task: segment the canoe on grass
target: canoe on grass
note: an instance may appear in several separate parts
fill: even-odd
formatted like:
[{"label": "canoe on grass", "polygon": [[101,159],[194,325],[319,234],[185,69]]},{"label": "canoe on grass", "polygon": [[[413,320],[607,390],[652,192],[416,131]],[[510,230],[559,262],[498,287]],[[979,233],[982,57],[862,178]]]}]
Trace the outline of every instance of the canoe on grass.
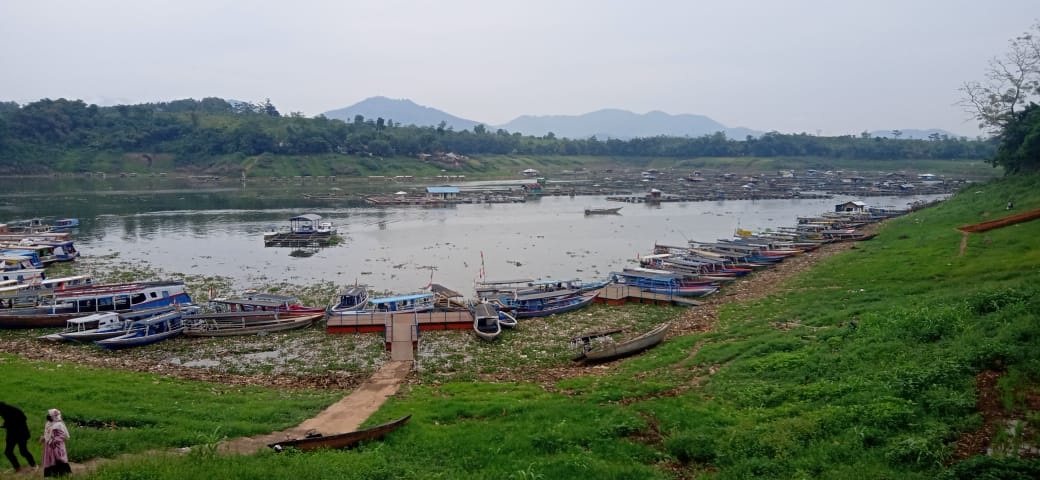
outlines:
[{"label": "canoe on grass", "polygon": [[379,439],[403,426],[410,419],[411,415],[407,415],[398,419],[373,427],[346,433],[331,435],[318,435],[295,439],[289,439],[268,444],[269,447],[279,452],[291,447],[304,451],[323,449],[347,449],[355,447],[364,441]]},{"label": "canoe on grass", "polygon": [[632,339],[622,342],[608,345],[589,350],[578,356],[573,360],[584,364],[603,362],[625,357],[644,351],[657,345],[663,341],[671,324],[669,323],[664,323],[645,333]]}]

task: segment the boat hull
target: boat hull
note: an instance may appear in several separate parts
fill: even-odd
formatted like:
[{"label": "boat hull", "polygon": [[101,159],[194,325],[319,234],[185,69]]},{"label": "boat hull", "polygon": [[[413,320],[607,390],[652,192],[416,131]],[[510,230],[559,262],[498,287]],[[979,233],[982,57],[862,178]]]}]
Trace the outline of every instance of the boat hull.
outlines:
[{"label": "boat hull", "polygon": [[291,314],[271,312],[270,314],[250,316],[238,315],[223,317],[215,317],[211,315],[203,315],[196,318],[185,318],[184,336],[203,337],[220,337],[265,334],[307,327],[324,317],[324,313]]},{"label": "boat hull", "polygon": [[349,449],[357,446],[364,441],[381,439],[386,435],[398,429],[409,421],[411,414],[398,419],[373,427],[346,433],[333,435],[309,437],[294,439],[288,439],[283,441],[271,443],[267,445],[276,451],[280,452],[288,448],[293,448],[305,451],[324,449]]},{"label": "boat hull", "polygon": [[630,356],[654,347],[663,341],[671,325],[670,323],[665,323],[633,339],[604,347],[590,350],[575,358],[574,360],[583,363],[587,364],[604,362]]}]

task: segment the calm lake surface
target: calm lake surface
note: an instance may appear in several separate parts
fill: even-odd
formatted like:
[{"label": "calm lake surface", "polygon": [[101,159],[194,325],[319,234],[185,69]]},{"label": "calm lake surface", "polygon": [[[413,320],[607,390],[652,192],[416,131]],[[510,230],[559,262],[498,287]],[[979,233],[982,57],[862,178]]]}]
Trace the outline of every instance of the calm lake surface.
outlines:
[{"label": "calm lake surface", "polygon": [[[83,256],[116,255],[114,262],[143,265],[168,272],[231,277],[240,289],[280,282],[303,284],[328,281],[343,285],[360,282],[380,291],[403,293],[418,290],[432,280],[471,297],[474,283],[483,270],[486,279],[545,278],[579,278],[593,281],[635,263],[637,255],[649,254],[655,244],[682,245],[689,239],[707,241],[731,236],[737,227],[755,230],[795,225],[797,217],[832,211],[834,205],[849,200],[864,200],[868,205],[901,208],[916,200],[931,200],[936,196],[811,199],[666,203],[656,206],[607,202],[604,197],[547,197],[520,204],[459,205],[447,208],[375,208],[357,205],[308,204],[297,195],[252,194],[248,195],[182,191],[124,191],[112,187],[106,192],[69,192],[59,195],[39,196],[30,191],[1,197],[8,219],[45,215],[79,217],[83,225],[73,236]],[[303,213],[315,213],[334,223],[345,242],[329,248],[300,251],[289,248],[264,248],[261,232],[288,224],[288,218]],[[623,206],[620,215],[583,215],[586,207]]]}]

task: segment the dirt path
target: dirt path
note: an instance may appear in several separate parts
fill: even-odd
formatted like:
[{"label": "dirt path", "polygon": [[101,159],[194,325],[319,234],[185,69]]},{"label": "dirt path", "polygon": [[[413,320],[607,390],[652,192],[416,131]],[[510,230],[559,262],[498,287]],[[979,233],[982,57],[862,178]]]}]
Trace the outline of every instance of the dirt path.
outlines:
[{"label": "dirt path", "polygon": [[243,454],[250,454],[272,442],[305,436],[309,431],[316,431],[326,435],[349,432],[358,429],[365,420],[380,408],[387,398],[397,393],[412,368],[412,361],[391,361],[386,363],[368,380],[347,396],[330,406],[313,418],[306,420],[296,427],[282,431],[253,437],[236,438],[218,445],[218,451],[226,453]]},{"label": "dirt path", "polygon": [[[405,381],[412,368],[412,361],[391,361],[386,363],[365,382],[344,398],[330,406],[316,416],[306,420],[296,427],[285,430],[257,436],[236,438],[220,443],[217,447],[217,451],[224,454],[252,454],[271,443],[291,438],[304,437],[308,432],[316,431],[327,435],[357,430],[361,425],[366,420],[382,406],[386,399],[394,395]],[[92,470],[103,463],[149,453],[149,452],[124,455],[117,458],[95,458],[83,463],[72,463],[73,475]],[[42,475],[42,470],[25,469],[17,474],[12,472],[10,477],[0,470],[0,478],[23,478],[36,477]],[[188,449],[175,449],[150,453],[177,455],[187,453]]]}]

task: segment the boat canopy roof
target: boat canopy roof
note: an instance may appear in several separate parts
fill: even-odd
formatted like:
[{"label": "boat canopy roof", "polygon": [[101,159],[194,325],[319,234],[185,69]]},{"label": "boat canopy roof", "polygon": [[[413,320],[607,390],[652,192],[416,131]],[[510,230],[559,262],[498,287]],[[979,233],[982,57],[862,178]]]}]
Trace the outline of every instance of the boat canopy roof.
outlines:
[{"label": "boat canopy roof", "polygon": [[367,291],[365,286],[359,286],[351,286],[341,291],[339,294],[340,297],[360,297],[366,295]]},{"label": "boat canopy roof", "polygon": [[111,318],[118,318],[120,314],[113,312],[108,312],[104,313],[98,313],[76,318],[70,319],[66,322],[70,325],[80,325],[107,320]]},{"label": "boat canopy roof", "polygon": [[540,299],[563,297],[576,295],[581,292],[577,290],[559,290],[552,292],[546,292],[530,293],[516,296],[515,300],[519,301],[542,300]]},{"label": "boat canopy roof", "polygon": [[498,313],[493,305],[486,303],[481,303],[474,306],[474,316],[480,318],[484,318],[491,317],[498,318]]},{"label": "boat canopy roof", "polygon": [[303,214],[291,218],[290,221],[301,222],[315,222],[320,221],[322,217],[316,214]]},{"label": "boat canopy roof", "polygon": [[673,272],[658,272],[636,271],[625,270],[617,273],[618,275],[631,278],[666,281],[678,279],[682,277],[682,275],[671,273]]},{"label": "boat canopy roof", "polygon": [[515,279],[513,280],[487,280],[478,282],[479,287],[480,286],[505,285],[512,284],[526,284],[530,283],[534,281],[533,279]]},{"label": "boat canopy roof", "polygon": [[5,286],[0,286],[0,294],[14,292],[25,289],[30,285],[24,284],[15,284],[17,285]]},{"label": "boat canopy roof", "polygon": [[399,302],[411,300],[417,300],[429,298],[431,299],[434,297],[434,293],[415,293],[417,294],[412,294],[389,297],[370,299],[368,303],[375,304],[382,304]]},{"label": "boat canopy roof", "polygon": [[236,297],[237,298],[215,298],[210,300],[211,303],[217,303],[227,305],[246,305],[264,307],[280,307],[286,305],[287,302],[282,301],[259,299],[252,299]]},{"label": "boat canopy roof", "polygon": [[432,292],[448,298],[454,298],[463,297],[463,295],[458,292],[443,286],[439,284],[431,284],[430,289]]},{"label": "boat canopy roof", "polygon": [[42,286],[47,286],[75,281],[83,280],[87,280],[92,277],[85,275],[78,275],[74,276],[57,278],[43,280],[41,283]]},{"label": "boat canopy roof", "polygon": [[176,319],[182,316],[182,312],[176,310],[141,319],[133,321],[134,326],[144,326],[157,324],[170,321],[171,320]]},{"label": "boat canopy roof", "polygon": [[560,284],[565,284],[572,283],[581,282],[581,280],[576,278],[570,279],[546,279],[542,280],[534,281],[529,284],[532,286],[542,286]]}]

